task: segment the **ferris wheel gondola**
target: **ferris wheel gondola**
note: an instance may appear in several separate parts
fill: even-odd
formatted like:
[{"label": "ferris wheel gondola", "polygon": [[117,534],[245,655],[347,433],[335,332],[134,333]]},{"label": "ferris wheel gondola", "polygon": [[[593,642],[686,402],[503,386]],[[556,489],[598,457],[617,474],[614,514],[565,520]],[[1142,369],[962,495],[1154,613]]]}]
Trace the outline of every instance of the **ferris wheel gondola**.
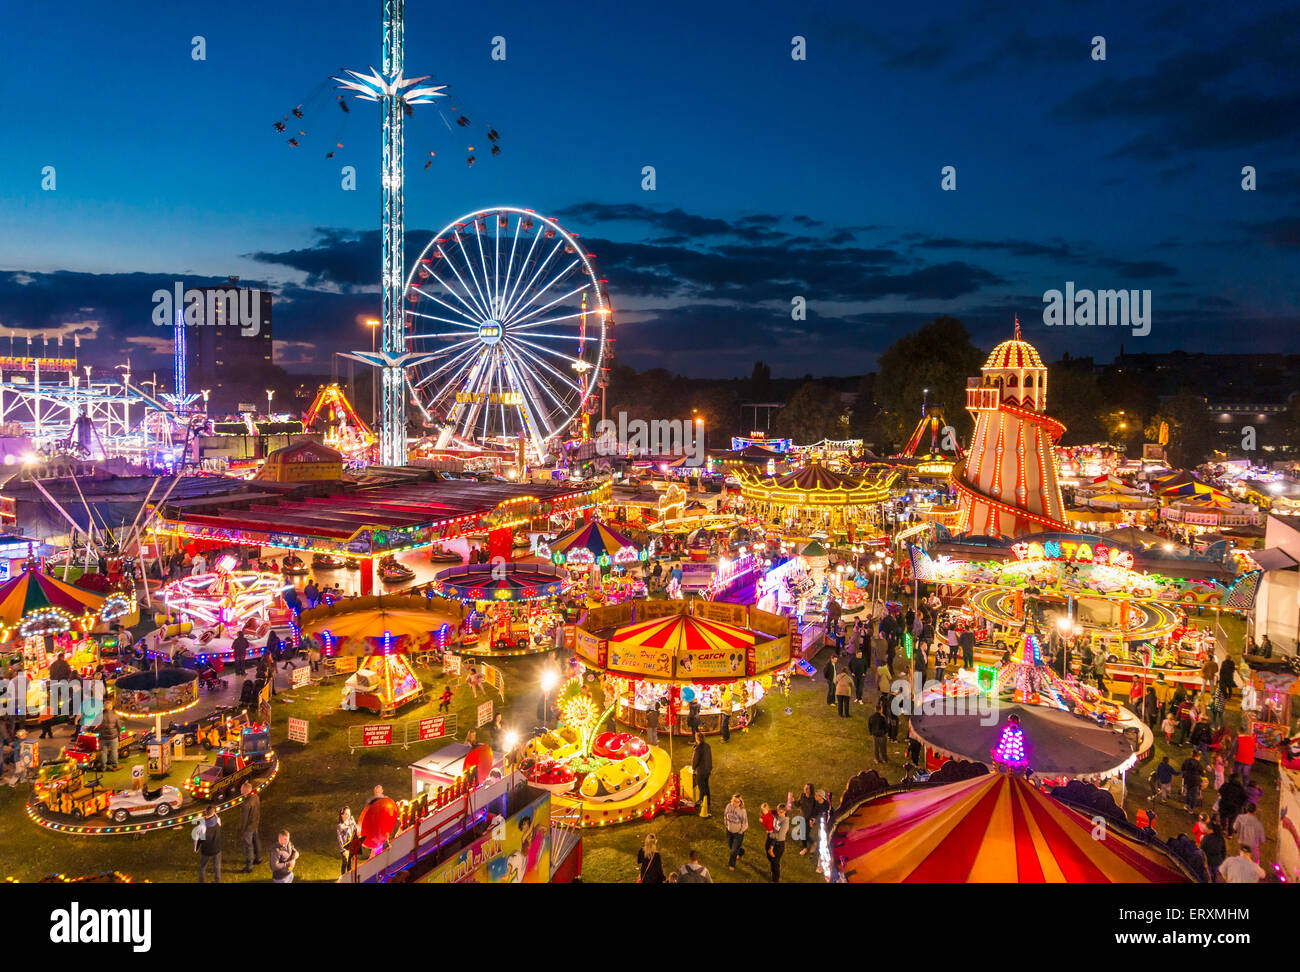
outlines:
[{"label": "ferris wheel gondola", "polygon": [[557,222],[525,209],[505,206],[476,211],[458,219],[436,234],[413,265],[405,286],[406,342],[410,352],[430,356],[410,374],[410,387],[420,408],[438,429],[438,448],[454,444],[511,445],[523,439],[530,459],[541,460],[550,452],[553,440],[567,432],[587,402],[604,365],[612,319],[607,293],[592,254]]}]

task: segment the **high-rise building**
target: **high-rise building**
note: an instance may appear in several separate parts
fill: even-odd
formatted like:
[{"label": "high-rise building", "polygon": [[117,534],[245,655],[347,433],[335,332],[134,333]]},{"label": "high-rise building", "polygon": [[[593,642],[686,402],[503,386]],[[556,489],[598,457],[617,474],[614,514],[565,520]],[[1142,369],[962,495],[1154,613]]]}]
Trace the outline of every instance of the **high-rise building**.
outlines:
[{"label": "high-rise building", "polygon": [[208,409],[213,412],[236,412],[241,404],[265,405],[265,380],[273,369],[272,298],[269,291],[231,286],[194,288],[204,294],[204,311],[201,326],[186,326],[188,389],[192,394],[208,390]]},{"label": "high-rise building", "polygon": [[969,454],[954,466],[950,482],[957,493],[958,511],[955,533],[1014,538],[1027,533],[1067,530],[1053,445],[1065,431],[1062,423],[1046,415],[1047,370],[1035,348],[1022,339],[1017,321],[1014,338],[997,346],[984,364],[981,377],[968,379],[967,408],[976,420]]}]

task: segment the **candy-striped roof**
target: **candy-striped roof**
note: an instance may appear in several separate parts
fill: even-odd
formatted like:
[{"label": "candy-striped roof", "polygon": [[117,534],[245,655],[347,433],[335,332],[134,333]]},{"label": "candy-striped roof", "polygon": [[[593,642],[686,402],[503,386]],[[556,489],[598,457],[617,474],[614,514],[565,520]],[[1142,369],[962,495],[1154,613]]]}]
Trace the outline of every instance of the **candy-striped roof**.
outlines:
[{"label": "candy-striped roof", "polygon": [[1048,796],[1018,776],[996,773],[950,784],[884,795],[866,800],[835,824],[830,850],[840,872],[852,883],[1182,883],[1192,879],[1163,851],[1113,827],[1107,831],[1105,840],[1095,840],[1093,819]]},{"label": "candy-striped roof", "polygon": [[95,614],[101,612],[106,601],[105,596],[78,588],[39,571],[24,570],[21,574],[0,586],[0,621],[9,626],[16,625],[28,613],[43,608],[52,607],[64,609],[76,617],[89,613]]},{"label": "candy-striped roof", "polygon": [[742,650],[755,644],[756,636],[754,631],[723,622],[711,621],[682,613],[635,623],[619,629],[610,639],[612,643],[660,649],[667,648],[675,651]]},{"label": "candy-striped roof", "polygon": [[1040,355],[1033,346],[1022,340],[1014,339],[1003,342],[995,347],[983,366],[983,370],[998,369],[1045,368]]}]

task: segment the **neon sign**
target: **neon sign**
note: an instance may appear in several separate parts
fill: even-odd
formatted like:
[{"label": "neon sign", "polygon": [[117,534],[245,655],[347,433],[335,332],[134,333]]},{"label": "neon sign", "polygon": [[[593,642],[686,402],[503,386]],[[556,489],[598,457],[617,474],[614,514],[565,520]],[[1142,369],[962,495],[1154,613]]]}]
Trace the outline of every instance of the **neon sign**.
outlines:
[{"label": "neon sign", "polygon": [[1132,570],[1135,564],[1134,555],[1130,552],[1101,543],[1091,544],[1086,541],[1056,540],[1041,541],[1021,541],[1011,545],[1012,554],[1019,560],[1042,560],[1105,565]]}]

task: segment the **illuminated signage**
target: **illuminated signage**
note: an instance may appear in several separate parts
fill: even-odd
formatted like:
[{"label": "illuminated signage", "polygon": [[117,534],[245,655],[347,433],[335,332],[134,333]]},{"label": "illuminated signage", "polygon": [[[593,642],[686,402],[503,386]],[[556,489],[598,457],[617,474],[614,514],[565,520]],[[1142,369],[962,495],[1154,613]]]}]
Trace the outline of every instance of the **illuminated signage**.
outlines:
[{"label": "illuminated signage", "polygon": [[495,392],[491,393],[475,392],[458,392],[455,399],[458,404],[477,404],[485,402],[492,404],[498,404],[512,406],[519,406],[523,404],[523,395],[519,392]]},{"label": "illuminated signage", "polygon": [[1129,569],[1134,569],[1134,557],[1131,552],[1108,546],[1102,543],[1091,544],[1085,540],[1078,541],[1066,540],[1048,540],[1043,542],[1025,541],[1012,544],[1011,549],[1017,560],[1042,560],[1105,565]]}]

